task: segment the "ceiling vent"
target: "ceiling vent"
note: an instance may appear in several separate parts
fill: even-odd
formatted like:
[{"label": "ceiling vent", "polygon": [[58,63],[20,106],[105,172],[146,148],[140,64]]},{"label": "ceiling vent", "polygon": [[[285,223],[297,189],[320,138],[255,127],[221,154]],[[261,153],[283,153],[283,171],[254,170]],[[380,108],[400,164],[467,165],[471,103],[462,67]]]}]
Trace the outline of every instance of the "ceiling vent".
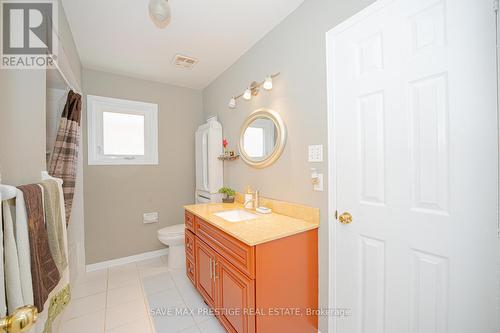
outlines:
[{"label": "ceiling vent", "polygon": [[187,56],[184,56],[179,54],[174,57],[174,58],[172,63],[177,67],[184,69],[192,69],[198,62],[198,60]]}]

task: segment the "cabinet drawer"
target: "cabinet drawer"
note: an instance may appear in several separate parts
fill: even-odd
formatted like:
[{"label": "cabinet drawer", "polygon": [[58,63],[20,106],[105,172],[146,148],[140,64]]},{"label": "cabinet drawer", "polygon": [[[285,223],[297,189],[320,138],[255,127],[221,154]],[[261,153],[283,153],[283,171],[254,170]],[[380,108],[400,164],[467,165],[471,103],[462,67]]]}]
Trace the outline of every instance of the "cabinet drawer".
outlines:
[{"label": "cabinet drawer", "polygon": [[194,261],[194,245],[195,237],[193,233],[187,229],[186,228],[185,235],[185,246],[186,256],[190,258],[190,259]]},{"label": "cabinet drawer", "polygon": [[190,258],[186,257],[186,273],[191,282],[192,282],[194,286],[196,286],[195,277],[195,267],[194,263]]},{"label": "cabinet drawer", "polygon": [[246,275],[253,279],[255,276],[255,247],[249,246],[238,240],[228,235],[222,231],[197,217],[194,218],[195,234],[218,252],[227,260]]},{"label": "cabinet drawer", "polygon": [[194,226],[194,215],[186,211],[185,212],[185,225],[187,229],[193,232],[195,231]]}]

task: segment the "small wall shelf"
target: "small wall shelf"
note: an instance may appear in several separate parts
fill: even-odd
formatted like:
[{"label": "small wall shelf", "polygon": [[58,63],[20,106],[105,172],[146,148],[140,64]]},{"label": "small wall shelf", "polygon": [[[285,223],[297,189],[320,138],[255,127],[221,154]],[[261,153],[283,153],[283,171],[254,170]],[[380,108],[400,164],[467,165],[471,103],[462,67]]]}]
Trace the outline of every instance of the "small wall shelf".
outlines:
[{"label": "small wall shelf", "polygon": [[237,154],[232,156],[228,155],[222,155],[218,157],[219,160],[226,161],[232,161],[237,160],[240,156],[241,155]]}]

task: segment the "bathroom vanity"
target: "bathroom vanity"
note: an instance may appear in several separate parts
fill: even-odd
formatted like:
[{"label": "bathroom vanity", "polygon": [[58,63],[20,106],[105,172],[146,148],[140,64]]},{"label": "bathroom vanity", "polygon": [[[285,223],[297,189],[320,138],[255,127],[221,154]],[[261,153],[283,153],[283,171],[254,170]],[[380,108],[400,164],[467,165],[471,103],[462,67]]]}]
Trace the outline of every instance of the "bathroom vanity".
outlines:
[{"label": "bathroom vanity", "polygon": [[[247,333],[290,332],[304,333],[317,332],[318,318],[314,310],[318,308],[318,243],[319,210],[316,217],[306,220],[274,213],[263,215],[257,214],[252,219],[238,222],[231,222],[214,214],[242,209],[241,204],[200,204],[185,207],[185,227],[186,273],[207,304],[214,309],[218,319],[228,332]],[[304,211],[305,216],[311,216]]]}]

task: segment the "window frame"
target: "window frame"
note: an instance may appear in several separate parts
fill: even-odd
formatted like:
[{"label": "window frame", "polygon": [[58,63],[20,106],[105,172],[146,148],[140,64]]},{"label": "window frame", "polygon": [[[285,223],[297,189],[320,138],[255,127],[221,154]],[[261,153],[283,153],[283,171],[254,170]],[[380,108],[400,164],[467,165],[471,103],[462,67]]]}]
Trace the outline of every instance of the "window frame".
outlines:
[{"label": "window frame", "polygon": [[[88,145],[88,165],[159,165],[158,152],[158,104],[92,95],[87,95],[87,123]],[[135,155],[104,155],[103,138],[103,112],[114,112],[109,110],[103,110],[103,107],[111,107],[120,109],[115,113],[137,115],[144,116],[144,155],[139,156]]]}]

